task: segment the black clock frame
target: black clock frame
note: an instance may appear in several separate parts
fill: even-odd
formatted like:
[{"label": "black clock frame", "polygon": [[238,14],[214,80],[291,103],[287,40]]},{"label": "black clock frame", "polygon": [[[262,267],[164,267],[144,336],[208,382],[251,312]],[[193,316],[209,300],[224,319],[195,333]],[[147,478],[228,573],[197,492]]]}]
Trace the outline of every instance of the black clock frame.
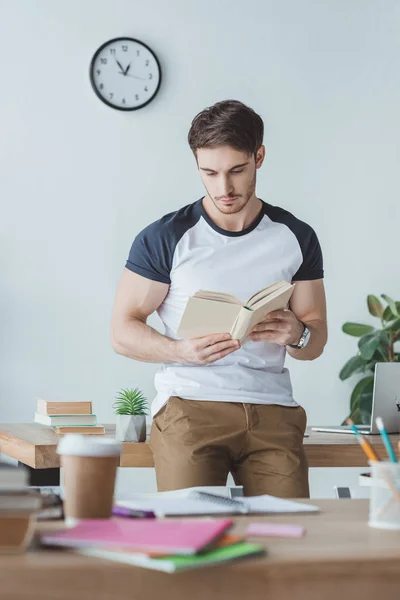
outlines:
[{"label": "black clock frame", "polygon": [[[137,39],[124,36],[122,37],[114,38],[103,43],[96,51],[92,58],[89,69],[90,82],[93,90],[98,98],[104,103],[115,110],[126,111],[134,111],[143,108],[151,102],[156,96],[160,88],[162,77],[162,73],[160,63],[155,53],[148,45]],[[124,40],[136,42],[146,48],[151,53],[155,60],[159,70],[159,81],[156,89],[152,96],[144,103],[139,106],[133,107],[120,107],[116,106],[111,103],[99,93],[94,81],[94,65],[98,56],[105,47]]]}]

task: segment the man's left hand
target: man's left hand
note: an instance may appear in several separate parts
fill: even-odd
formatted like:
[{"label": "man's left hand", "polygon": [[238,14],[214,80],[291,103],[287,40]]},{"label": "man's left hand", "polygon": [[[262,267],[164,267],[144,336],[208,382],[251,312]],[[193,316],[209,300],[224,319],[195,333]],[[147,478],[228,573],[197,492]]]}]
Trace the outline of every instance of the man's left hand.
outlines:
[{"label": "man's left hand", "polygon": [[288,310],[278,310],[270,313],[266,316],[265,320],[261,322],[253,328],[249,336],[250,341],[263,342],[273,343],[281,345],[298,344],[304,330],[304,326],[302,322],[298,320],[292,311]]}]

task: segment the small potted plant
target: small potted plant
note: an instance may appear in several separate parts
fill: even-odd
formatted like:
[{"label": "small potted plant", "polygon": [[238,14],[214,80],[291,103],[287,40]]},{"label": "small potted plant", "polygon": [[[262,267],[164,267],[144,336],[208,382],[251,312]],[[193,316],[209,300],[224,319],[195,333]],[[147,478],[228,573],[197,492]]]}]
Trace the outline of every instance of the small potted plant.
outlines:
[{"label": "small potted plant", "polygon": [[116,440],[124,442],[144,442],[146,439],[146,415],[148,412],[148,405],[147,400],[139,389],[123,389],[119,391],[113,404],[116,416],[116,432],[115,436]]}]

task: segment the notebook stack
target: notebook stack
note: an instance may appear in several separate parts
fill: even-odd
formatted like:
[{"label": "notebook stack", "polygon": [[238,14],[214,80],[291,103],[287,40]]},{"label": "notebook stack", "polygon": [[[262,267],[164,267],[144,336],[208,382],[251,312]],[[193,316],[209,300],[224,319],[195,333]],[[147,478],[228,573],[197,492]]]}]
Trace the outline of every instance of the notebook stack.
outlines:
[{"label": "notebook stack", "polygon": [[51,427],[57,434],[62,435],[73,433],[77,433],[85,435],[102,435],[106,432],[103,425],[97,425],[97,419],[96,415],[92,413],[92,404],[90,401],[78,402],[55,402],[38,399],[34,420],[37,423]]},{"label": "notebook stack", "polygon": [[34,519],[34,513],[41,508],[41,501],[40,494],[31,491],[28,487],[28,471],[24,468],[20,468],[4,463],[0,463],[0,552],[21,552],[26,548],[31,539],[33,533]]},{"label": "notebook stack", "polygon": [[41,539],[43,544],[53,546],[61,546],[74,549],[83,554],[160,571],[171,573],[229,562],[243,558],[259,556],[265,553],[264,547],[258,544],[244,542],[243,537],[226,534],[232,523],[230,519],[186,520],[126,519],[110,519],[108,520],[82,520],[75,528],[44,534]]}]

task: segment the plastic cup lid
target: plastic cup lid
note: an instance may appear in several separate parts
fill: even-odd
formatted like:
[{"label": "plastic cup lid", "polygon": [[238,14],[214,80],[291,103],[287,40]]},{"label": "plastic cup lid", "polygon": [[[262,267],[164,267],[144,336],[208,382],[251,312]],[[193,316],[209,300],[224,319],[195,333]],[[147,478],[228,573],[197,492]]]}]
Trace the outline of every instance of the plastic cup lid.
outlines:
[{"label": "plastic cup lid", "polygon": [[60,441],[57,448],[57,453],[61,455],[91,456],[98,457],[119,456],[122,449],[122,445],[112,438],[99,438],[95,439],[79,434],[66,434]]}]

